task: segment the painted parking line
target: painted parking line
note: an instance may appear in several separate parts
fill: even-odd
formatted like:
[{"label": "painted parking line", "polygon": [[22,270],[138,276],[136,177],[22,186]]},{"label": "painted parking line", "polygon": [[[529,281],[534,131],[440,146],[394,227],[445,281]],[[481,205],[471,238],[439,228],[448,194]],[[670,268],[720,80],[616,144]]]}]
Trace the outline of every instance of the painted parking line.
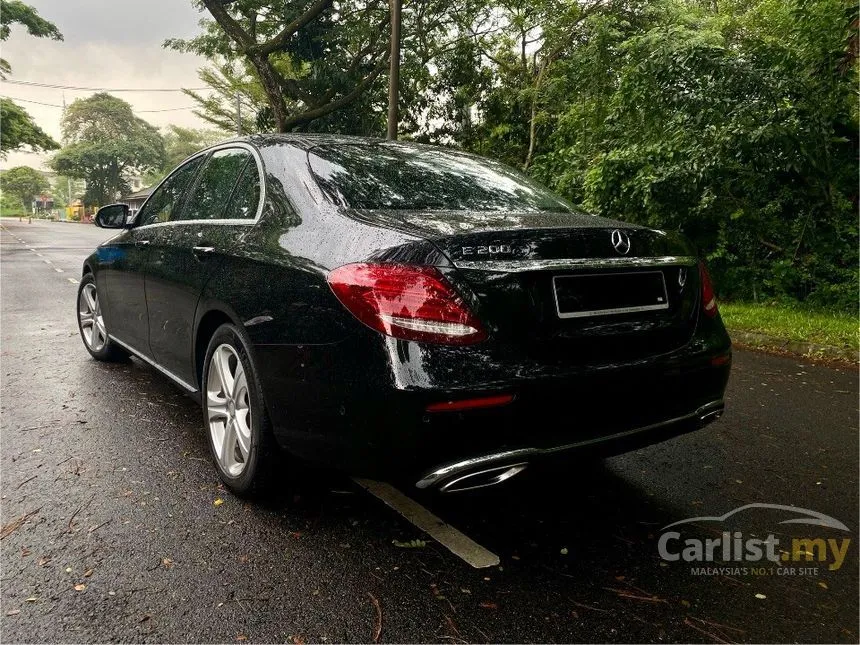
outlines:
[{"label": "painted parking line", "polygon": [[427,509],[388,483],[368,479],[354,478],[355,482],[400,514],[406,519],[474,568],[484,568],[498,565],[500,561],[499,557],[475,542],[470,538],[432,513]]}]

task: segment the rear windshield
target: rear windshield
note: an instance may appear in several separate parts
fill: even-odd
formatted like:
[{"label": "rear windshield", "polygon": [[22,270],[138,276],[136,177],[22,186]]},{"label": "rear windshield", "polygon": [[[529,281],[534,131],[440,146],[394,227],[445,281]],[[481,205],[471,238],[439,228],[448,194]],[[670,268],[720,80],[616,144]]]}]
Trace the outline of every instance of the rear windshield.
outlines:
[{"label": "rear windshield", "polygon": [[551,211],[572,212],[570,205],[524,175],[502,164],[453,151],[429,147],[416,147],[394,143],[370,143],[314,146],[308,153],[310,167],[319,185],[334,203],[350,208],[367,209],[507,211]]}]

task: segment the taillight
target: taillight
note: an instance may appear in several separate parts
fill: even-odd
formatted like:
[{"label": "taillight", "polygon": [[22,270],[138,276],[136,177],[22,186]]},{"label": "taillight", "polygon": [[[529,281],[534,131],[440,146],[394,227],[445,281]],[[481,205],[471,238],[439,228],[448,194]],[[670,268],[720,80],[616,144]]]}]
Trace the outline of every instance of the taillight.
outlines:
[{"label": "taillight", "polygon": [[718,312],[718,308],[712,282],[704,262],[700,260],[699,265],[700,280],[701,284],[702,302],[703,311],[707,316],[712,317],[716,316]]},{"label": "taillight", "polygon": [[359,320],[374,330],[399,339],[458,345],[475,343],[487,338],[483,327],[469,308],[436,268],[383,263],[357,263],[342,266],[330,272],[327,279],[332,290],[341,303]]}]

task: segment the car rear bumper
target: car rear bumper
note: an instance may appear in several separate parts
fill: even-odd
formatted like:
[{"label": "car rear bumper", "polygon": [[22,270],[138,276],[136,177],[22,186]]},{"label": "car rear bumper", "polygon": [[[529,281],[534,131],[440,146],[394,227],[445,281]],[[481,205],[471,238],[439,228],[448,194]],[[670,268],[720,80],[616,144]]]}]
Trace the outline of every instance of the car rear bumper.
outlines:
[{"label": "car rear bumper", "polygon": [[425,473],[415,484],[420,489],[434,489],[445,493],[469,490],[498,484],[518,474],[531,464],[551,459],[568,458],[575,454],[581,457],[587,454],[609,455],[623,452],[668,439],[701,428],[722,416],[725,406],[721,399],[702,406],[688,414],[643,426],[554,447],[541,448],[531,447],[480,455],[436,467]]},{"label": "car rear bumper", "polygon": [[[569,371],[553,375],[529,373],[512,367],[497,370],[496,382],[484,381],[472,388],[444,381],[444,372],[415,371],[409,380],[404,365],[417,366],[422,348],[411,342],[396,346],[397,354],[374,354],[370,344],[361,342],[361,355],[351,346],[259,346],[255,348],[266,400],[276,437],[286,450],[306,460],[362,476],[378,478],[405,477],[414,482],[451,465],[506,454],[529,455],[528,463],[555,456],[619,453],[699,428],[719,414],[730,369],[730,346],[726,336],[724,342],[691,344],[685,351],[646,362]],[[505,394],[514,398],[506,405],[471,410],[435,411],[434,403]],[[392,367],[392,355],[406,358]],[[451,360],[440,367],[455,366]]]}]

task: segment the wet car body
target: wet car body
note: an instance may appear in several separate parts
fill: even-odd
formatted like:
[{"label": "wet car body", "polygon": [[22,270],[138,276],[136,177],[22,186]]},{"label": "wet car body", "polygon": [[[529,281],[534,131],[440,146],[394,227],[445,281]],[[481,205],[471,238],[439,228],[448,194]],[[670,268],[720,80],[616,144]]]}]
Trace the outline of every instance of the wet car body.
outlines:
[{"label": "wet car body", "polygon": [[[239,146],[252,155],[261,177],[259,208],[254,219],[214,221],[186,220],[131,227],[105,243],[84,262],[102,294],[105,321],[112,337],[199,398],[207,337],[225,320],[243,328],[253,348],[253,359],[277,443],[292,455],[359,475],[378,477],[408,475],[418,486],[454,490],[496,483],[545,458],[574,458],[622,451],[702,427],[720,415],[730,367],[730,342],[716,310],[705,315],[701,266],[695,249],[681,236],[576,212],[447,209],[353,208],[334,199],[308,159],[319,148],[392,146],[433,152],[435,148],[323,135],[255,136],[217,147]],[[357,263],[436,268],[484,327],[481,341],[462,345],[397,339],[364,325],[337,297],[328,280],[335,269]],[[642,275],[665,284],[666,301],[659,309],[564,317],[559,300],[562,289],[576,289],[576,277],[609,276],[623,284]]]}]

